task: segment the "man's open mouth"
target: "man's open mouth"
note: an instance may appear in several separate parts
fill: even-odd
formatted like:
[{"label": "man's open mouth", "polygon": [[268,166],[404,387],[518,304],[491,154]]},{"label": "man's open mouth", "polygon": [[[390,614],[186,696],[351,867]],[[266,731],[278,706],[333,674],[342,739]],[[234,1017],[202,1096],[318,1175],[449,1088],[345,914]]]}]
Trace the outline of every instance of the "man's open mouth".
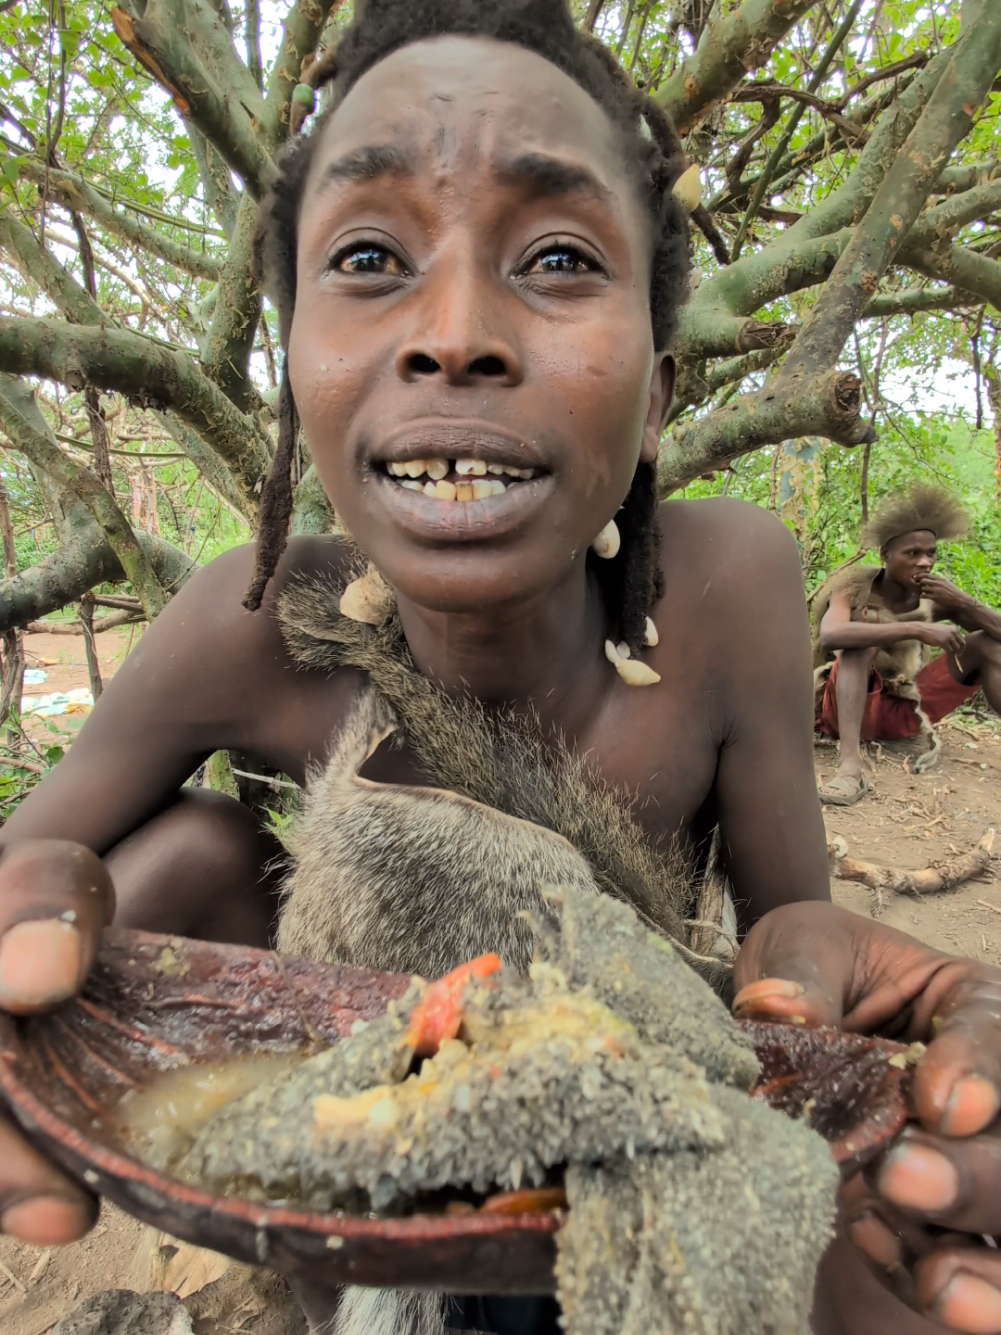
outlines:
[{"label": "man's open mouth", "polygon": [[394,483],[403,489],[421,492],[428,498],[446,502],[472,502],[503,495],[511,488],[538,476],[539,470],[510,464],[490,462],[473,458],[442,458],[413,459],[405,461],[387,461],[379,466]]}]

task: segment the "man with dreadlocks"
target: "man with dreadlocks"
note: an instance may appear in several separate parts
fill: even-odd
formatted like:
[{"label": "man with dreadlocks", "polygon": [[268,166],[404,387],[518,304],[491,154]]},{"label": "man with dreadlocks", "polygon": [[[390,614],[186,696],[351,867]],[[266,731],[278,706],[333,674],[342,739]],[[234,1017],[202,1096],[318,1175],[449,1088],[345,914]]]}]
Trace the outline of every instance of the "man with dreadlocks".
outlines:
[{"label": "man with dreadlocks", "polygon": [[[861,548],[880,551],[882,566],[856,565],[835,574],[818,592],[814,606],[815,679],[818,687],[817,725],[820,731],[840,739],[840,764],[836,775],[820,789],[822,803],[841,806],[854,805],[869,791],[860,747],[863,740],[900,740],[924,734],[932,743],[914,766],[919,772],[933,766],[940,746],[934,725],[982,688],[990,706],[1001,713],[1001,616],[933,573],[939,541],[963,536],[968,520],[959,501],[946,490],[927,484],[888,495],[863,531]],[[932,648],[943,652],[929,661]]]},{"label": "man with dreadlocks", "polygon": [[[309,785],[278,940],[323,956],[430,972],[495,940],[522,963],[517,911],[539,905],[540,874],[621,897],[685,949],[687,920],[701,916],[673,865],[704,865],[713,828],[745,938],[734,968],[737,1013],[892,1032],[929,1045],[913,1079],[920,1122],[866,1183],[857,1178],[844,1200],[843,1230],[821,1269],[813,1325],[821,1335],[1001,1331],[1001,1264],[980,1236],[1000,1232],[1001,1168],[989,1127],[1001,1107],[1001,972],[950,956],[830,905],[824,832],[813,772],[809,640],[797,550],[770,515],[729,500],[657,506],[655,456],[674,387],[670,342],[687,281],[686,227],[672,189],[685,165],[672,127],[555,0],[367,0],[335,52],[314,65],[313,84],[329,83],[329,106],[286,157],[264,209],[262,257],[277,305],[285,351],[278,450],[263,494],[257,547],[230,552],[196,575],[152,626],[103,696],[70,753],[5,826],[0,864],[0,1005],[19,1014],[54,1006],[82,985],[106,921],[257,945],[273,940],[275,847],[237,803],[181,785],[215,749],[239,749]],[[0,1121],[0,1228],[42,1246],[78,1237],[94,1218],[94,1204]],[[317,473],[350,537],[287,538],[299,428]],[[553,1310],[536,1307],[514,1313],[452,1311],[453,1324],[553,1331]]]}]

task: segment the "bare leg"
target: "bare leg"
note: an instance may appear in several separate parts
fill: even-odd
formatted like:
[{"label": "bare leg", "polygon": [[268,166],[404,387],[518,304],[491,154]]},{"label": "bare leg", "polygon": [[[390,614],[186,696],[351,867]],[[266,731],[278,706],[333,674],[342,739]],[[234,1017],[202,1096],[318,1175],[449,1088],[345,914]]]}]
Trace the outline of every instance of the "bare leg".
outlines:
[{"label": "bare leg", "polygon": [[995,712],[1001,714],[1001,644],[982,631],[971,633],[967,638],[963,652],[957,662],[950,654],[948,660],[950,672],[958,680],[968,680],[974,671],[979,671],[980,683],[989,704]]},{"label": "bare leg", "polygon": [[865,706],[872,663],[876,654],[873,649],[842,650],[835,684],[840,748],[840,763],[836,778],[861,776],[865,771],[860,747],[862,722]]},{"label": "bare leg", "polygon": [[227,796],[203,789],[184,789],[173,804],[110,851],[105,859],[115,884],[117,896],[116,925],[268,948],[277,909],[280,869],[273,865],[282,855],[281,845],[257,824],[251,811]]},{"label": "bare leg", "polygon": [[288,1280],[293,1293],[307,1319],[310,1335],[325,1335],[331,1328],[338,1309],[340,1290],[320,1289],[301,1279]]}]

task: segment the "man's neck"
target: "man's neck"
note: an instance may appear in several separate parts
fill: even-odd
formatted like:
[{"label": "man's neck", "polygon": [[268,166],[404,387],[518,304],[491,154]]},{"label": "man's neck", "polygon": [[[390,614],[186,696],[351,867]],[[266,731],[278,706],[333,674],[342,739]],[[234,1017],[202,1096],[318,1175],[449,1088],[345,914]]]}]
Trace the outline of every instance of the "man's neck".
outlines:
[{"label": "man's neck", "polygon": [[884,567],[878,579],[877,591],[882,601],[891,612],[898,613],[913,610],[920,604],[920,594],[913,586],[903,584],[892,578]]},{"label": "man's neck", "polygon": [[600,669],[607,623],[600,596],[581,561],[557,587],[515,605],[468,613],[433,612],[398,596],[398,608],[409,648],[422,672],[449,693],[468,692],[487,704],[531,705],[543,721],[573,735],[586,725],[586,719],[608,684]]}]

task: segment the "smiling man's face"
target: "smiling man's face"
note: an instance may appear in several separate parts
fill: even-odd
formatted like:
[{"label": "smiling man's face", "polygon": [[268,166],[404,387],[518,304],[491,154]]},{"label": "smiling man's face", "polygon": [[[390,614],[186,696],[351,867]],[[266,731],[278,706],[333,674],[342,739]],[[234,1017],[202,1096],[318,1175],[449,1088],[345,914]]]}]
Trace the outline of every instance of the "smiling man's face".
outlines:
[{"label": "smiling man's face", "polygon": [[639,458],[653,459],[673,382],[673,364],[653,347],[649,307],[651,231],[617,131],[599,104],[553,64],[515,46],[482,39],[442,38],[401,49],[363,75],[321,133],[300,210],[296,302],[289,340],[289,373],[304,432],[323,485],[349,532],[398,590],[419,605],[446,611],[470,611],[528,598],[560,583],[625,498]]}]

